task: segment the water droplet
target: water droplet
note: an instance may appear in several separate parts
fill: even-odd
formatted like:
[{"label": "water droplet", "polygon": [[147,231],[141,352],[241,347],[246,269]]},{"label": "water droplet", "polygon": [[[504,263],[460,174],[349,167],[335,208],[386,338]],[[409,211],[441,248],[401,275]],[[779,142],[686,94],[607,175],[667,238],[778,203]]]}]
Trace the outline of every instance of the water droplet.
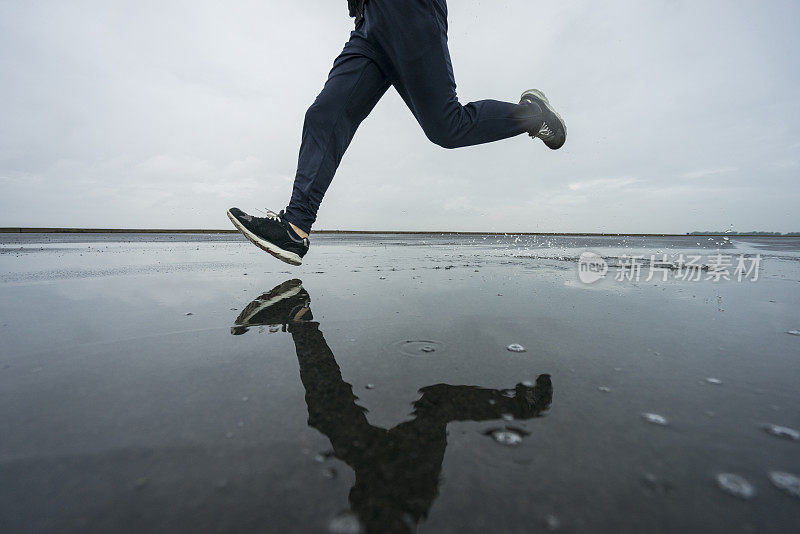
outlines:
[{"label": "water droplet", "polygon": [[522,441],[522,436],[513,431],[505,430],[497,430],[491,432],[491,436],[497,443],[508,446],[514,446],[519,445]]},{"label": "water droplet", "polygon": [[521,382],[522,385],[529,388],[534,386],[533,382],[528,380],[526,380]]},{"label": "water droplet", "polygon": [[561,523],[557,516],[549,514],[544,518],[545,525],[547,529],[551,531],[555,531],[559,529],[561,525]]},{"label": "water droplet", "polygon": [[430,353],[435,351],[435,348],[429,345],[426,345],[420,348],[421,351],[426,353]]},{"label": "water droplet", "polygon": [[794,329],[787,332],[787,333],[791,335],[800,336],[800,330],[798,330]]},{"label": "water droplet", "polygon": [[335,468],[325,468],[322,473],[323,477],[330,480],[331,479],[335,479],[337,476],[337,472]]},{"label": "water droplet", "polygon": [[334,534],[359,534],[364,531],[358,518],[351,511],[343,511],[336,515],[329,523],[328,527],[330,532]]},{"label": "water droplet", "polygon": [[244,396],[240,399],[244,402],[245,402],[249,401],[249,397],[248,396]]},{"label": "water droplet", "polygon": [[600,386],[598,387],[599,391],[604,392],[610,392],[611,390],[611,388],[606,386]]},{"label": "water droplet", "polygon": [[269,332],[271,333],[275,333],[279,331],[280,329],[280,327],[276,326],[272,326],[269,328]]},{"label": "water droplet", "polygon": [[526,352],[526,348],[523,346],[519,344],[513,343],[515,344],[511,344],[506,347],[508,351],[515,352]]},{"label": "water droplet", "polygon": [[723,382],[719,379],[715,378],[708,377],[710,378],[706,378],[706,382],[710,384],[719,385],[723,384],[721,383]]},{"label": "water droplet", "polygon": [[668,422],[666,418],[658,414],[652,413],[641,413],[644,420],[650,423],[659,425],[664,426],[668,424]]},{"label": "water droplet", "polygon": [[755,488],[745,479],[738,475],[730,473],[720,473],[716,475],[716,480],[719,487],[725,492],[735,497],[743,499],[750,499],[755,496]]},{"label": "water droplet", "polygon": [[800,432],[794,429],[788,427],[770,424],[763,427],[766,432],[774,436],[795,441],[800,440]]},{"label": "water droplet", "polygon": [[502,419],[508,421],[512,421],[514,418],[512,414],[508,413],[505,413],[501,415]]},{"label": "water droplet", "polygon": [[800,478],[796,475],[787,472],[771,471],[768,475],[770,480],[775,487],[796,498],[800,498]]},{"label": "water droplet", "polygon": [[386,280],[386,277],[380,276],[382,277],[379,277],[380,280]]},{"label": "water droplet", "polygon": [[371,390],[375,388],[375,385],[370,383],[365,386],[366,389]]},{"label": "water droplet", "polygon": [[192,312],[189,312],[185,313],[185,316],[192,316],[193,314]]}]

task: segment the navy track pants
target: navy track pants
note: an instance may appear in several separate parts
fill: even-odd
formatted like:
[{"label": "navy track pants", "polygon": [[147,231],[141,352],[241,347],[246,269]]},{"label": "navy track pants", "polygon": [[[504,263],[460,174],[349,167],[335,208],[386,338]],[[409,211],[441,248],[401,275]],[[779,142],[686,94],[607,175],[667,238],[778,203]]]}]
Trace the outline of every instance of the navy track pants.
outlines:
[{"label": "navy track pants", "polygon": [[445,148],[455,148],[485,143],[507,138],[537,129],[541,123],[541,113],[537,107],[490,100],[476,101],[463,106],[459,103],[447,41],[447,8],[445,0],[368,0],[363,20],[358,23],[341,53],[335,60],[323,89],[305,115],[298,165],[290,202],[285,211],[285,219],[309,233],[321,203],[339,164],[357,129],[390,86],[394,86],[430,140]]}]

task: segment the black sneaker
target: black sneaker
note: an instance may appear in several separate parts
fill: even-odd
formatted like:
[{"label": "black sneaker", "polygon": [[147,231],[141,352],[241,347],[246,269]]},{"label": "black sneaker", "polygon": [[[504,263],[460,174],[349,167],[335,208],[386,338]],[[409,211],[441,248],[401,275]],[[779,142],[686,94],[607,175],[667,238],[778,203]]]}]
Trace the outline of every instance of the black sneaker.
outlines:
[{"label": "black sneaker", "polygon": [[231,328],[231,333],[235,335],[244,334],[251,326],[283,326],[284,331],[287,325],[300,322],[307,322],[314,319],[310,309],[310,297],[308,293],[302,286],[301,280],[293,279],[285,282],[258,297],[244,308],[235,321],[235,326]]},{"label": "black sneaker", "polygon": [[565,142],[566,138],[566,126],[563,120],[559,114],[553,110],[548,100],[542,91],[535,89],[530,89],[523,93],[520,100],[520,104],[536,104],[542,111],[544,116],[542,124],[537,130],[528,132],[530,136],[540,138],[551,149],[555,150],[561,148]]},{"label": "black sneaker", "polygon": [[267,217],[254,217],[234,207],[227,211],[228,216],[236,228],[249,240],[258,247],[285,262],[294,265],[301,265],[303,256],[307,253],[310,244],[308,238],[299,239],[290,234],[289,223],[283,220],[283,210],[278,214],[267,210]]}]

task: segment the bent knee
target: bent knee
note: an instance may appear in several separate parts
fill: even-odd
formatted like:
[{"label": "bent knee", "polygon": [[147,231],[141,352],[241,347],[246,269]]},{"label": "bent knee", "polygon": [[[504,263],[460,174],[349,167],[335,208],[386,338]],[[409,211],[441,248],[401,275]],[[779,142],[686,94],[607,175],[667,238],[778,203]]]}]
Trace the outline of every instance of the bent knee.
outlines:
[{"label": "bent knee", "polygon": [[425,134],[430,141],[439,146],[446,149],[453,149],[458,148],[461,146],[458,142],[456,136],[447,131],[436,129],[425,129]]}]

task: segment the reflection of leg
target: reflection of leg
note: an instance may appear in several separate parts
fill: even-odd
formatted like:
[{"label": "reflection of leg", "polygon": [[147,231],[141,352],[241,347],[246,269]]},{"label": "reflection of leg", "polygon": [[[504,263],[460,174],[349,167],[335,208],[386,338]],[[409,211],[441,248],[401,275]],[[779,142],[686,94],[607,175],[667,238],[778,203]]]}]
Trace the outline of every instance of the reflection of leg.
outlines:
[{"label": "reflection of leg", "polygon": [[365,415],[365,409],[356,404],[357,398],[353,393],[352,386],[342,379],[341,372],[332,353],[319,329],[318,323],[292,323],[289,328],[295,344],[299,363],[301,380],[306,390],[306,401],[309,415],[308,424],[326,435],[330,440],[336,456],[354,467],[363,459],[363,452],[383,431],[369,425]]},{"label": "reflection of leg", "polygon": [[447,442],[446,425],[453,421],[479,421],[500,419],[503,414],[511,414],[518,419],[526,419],[537,416],[550,405],[552,398],[552,385],[549,375],[540,375],[534,385],[518,384],[515,389],[498,390],[467,386],[454,386],[443,384],[422,388],[422,396],[414,405],[415,419],[400,424],[389,430],[386,438],[380,442],[380,446],[370,451],[366,465],[357,471],[356,484],[351,493],[352,507],[366,525],[368,532],[411,532],[419,521],[425,518],[438,494],[439,481]]},{"label": "reflection of leg", "polygon": [[455,80],[447,42],[447,9],[444,0],[426,0],[415,2],[377,2],[367,5],[367,14],[370,24],[375,27],[375,38],[390,61],[392,70],[390,79],[431,141],[446,148],[454,148],[496,141],[538,129],[541,122],[541,112],[538,107],[484,99],[461,106],[457,97]]},{"label": "reflection of leg", "polygon": [[363,37],[355,33],[336,60],[322,91],[306,113],[296,175],[291,200],[285,212],[285,219],[305,232],[309,232],[326,191],[332,180],[338,166],[358,127],[389,87],[387,79],[372,59],[366,56],[362,50]]},{"label": "reflection of leg", "polygon": [[447,421],[480,421],[498,419],[504,414],[511,414],[517,419],[527,419],[538,416],[542,411],[548,408],[552,400],[552,383],[549,375],[543,374],[538,377],[535,386],[519,384],[512,390],[497,390],[481,388],[473,386],[454,386],[442,384],[422,388],[422,397],[414,403],[414,412],[418,419]]},{"label": "reflection of leg", "polygon": [[380,446],[373,451],[370,458],[376,465],[372,469],[365,468],[357,471],[356,484],[351,492],[351,503],[353,511],[357,513],[366,526],[368,532],[414,532],[414,525],[426,518],[438,492],[443,460],[447,444],[446,422],[434,420],[417,419],[399,424],[390,430]]}]

